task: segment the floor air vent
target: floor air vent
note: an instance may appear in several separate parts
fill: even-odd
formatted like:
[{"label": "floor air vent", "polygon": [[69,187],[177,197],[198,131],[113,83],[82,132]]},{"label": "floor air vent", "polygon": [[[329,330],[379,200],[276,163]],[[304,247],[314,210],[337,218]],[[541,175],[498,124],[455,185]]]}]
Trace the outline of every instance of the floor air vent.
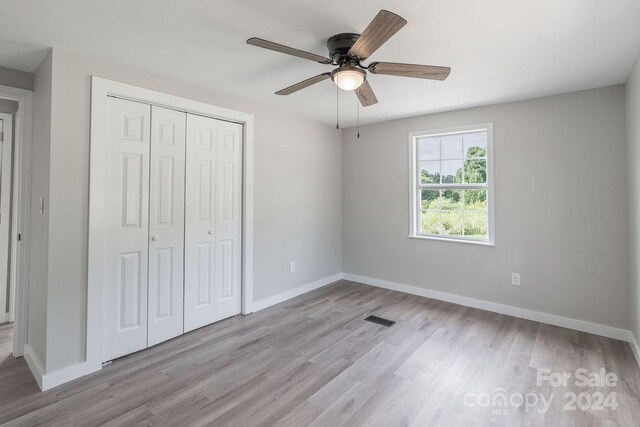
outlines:
[{"label": "floor air vent", "polygon": [[390,327],[396,323],[395,321],[390,320],[379,317],[377,316],[371,315],[364,319],[364,320],[388,327]]}]

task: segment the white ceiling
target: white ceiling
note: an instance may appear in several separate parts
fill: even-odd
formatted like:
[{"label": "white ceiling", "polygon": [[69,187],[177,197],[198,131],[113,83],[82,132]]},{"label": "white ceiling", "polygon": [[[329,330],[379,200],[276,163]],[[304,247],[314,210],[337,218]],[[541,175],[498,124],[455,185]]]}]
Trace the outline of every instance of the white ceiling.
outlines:
[{"label": "white ceiling", "polygon": [[[284,108],[301,115],[330,124],[335,124],[336,88],[329,80],[287,97],[275,96],[275,91],[311,76],[331,69],[327,66],[246,45],[245,39],[256,36],[326,56],[326,38],[338,32],[361,32],[380,9],[388,9],[406,18],[409,23],[371,57],[371,61],[388,61],[452,66],[451,76],[444,82],[375,75],[369,77],[380,103],[361,110],[361,122],[367,123],[433,112],[535,97],[615,84],[624,82],[640,49],[640,0],[408,0],[400,1],[221,0],[215,1],[175,0],[104,1],[68,0],[3,0],[0,9],[0,47],[0,65],[32,72],[42,58],[42,46],[52,46],[91,57],[147,70],[171,78]],[[356,97],[341,91],[340,123],[353,125],[356,117]]]},{"label": "white ceiling", "polygon": [[[7,40],[0,39],[0,66],[31,72],[35,70],[46,56],[48,51],[48,47],[23,43],[19,43]],[[0,16],[0,23],[4,17]]]}]

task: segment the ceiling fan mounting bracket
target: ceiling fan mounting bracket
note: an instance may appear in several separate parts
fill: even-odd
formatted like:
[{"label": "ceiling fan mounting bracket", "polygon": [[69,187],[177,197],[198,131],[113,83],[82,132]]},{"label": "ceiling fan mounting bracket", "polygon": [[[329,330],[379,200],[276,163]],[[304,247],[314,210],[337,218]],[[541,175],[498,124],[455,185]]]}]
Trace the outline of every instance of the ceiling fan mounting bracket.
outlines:
[{"label": "ceiling fan mounting bracket", "polygon": [[349,51],[361,35],[360,34],[354,33],[341,33],[334,35],[327,40],[327,47],[329,51],[329,55],[332,59],[336,66],[347,63],[354,65],[356,65],[357,59],[350,56]]}]

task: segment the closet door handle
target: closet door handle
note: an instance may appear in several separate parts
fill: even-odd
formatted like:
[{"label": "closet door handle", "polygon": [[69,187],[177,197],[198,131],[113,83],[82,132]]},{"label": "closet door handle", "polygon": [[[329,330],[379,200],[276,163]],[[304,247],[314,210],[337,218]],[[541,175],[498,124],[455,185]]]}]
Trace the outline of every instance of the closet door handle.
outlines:
[{"label": "closet door handle", "polygon": [[156,236],[152,236],[151,239],[153,241],[157,241],[158,239],[158,237]]},{"label": "closet door handle", "polygon": [[213,231],[209,230],[208,233],[209,235],[213,235]]}]

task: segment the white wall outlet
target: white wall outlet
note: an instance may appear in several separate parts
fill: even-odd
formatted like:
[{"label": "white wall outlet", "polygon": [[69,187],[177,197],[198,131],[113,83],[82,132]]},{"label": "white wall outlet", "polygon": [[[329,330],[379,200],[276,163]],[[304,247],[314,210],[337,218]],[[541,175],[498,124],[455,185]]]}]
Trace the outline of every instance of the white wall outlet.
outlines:
[{"label": "white wall outlet", "polygon": [[520,274],[518,273],[512,273],[512,285],[519,286],[520,286],[521,282],[520,278]]},{"label": "white wall outlet", "polygon": [[290,273],[292,273],[296,271],[296,265],[295,261],[291,261],[290,264]]}]

